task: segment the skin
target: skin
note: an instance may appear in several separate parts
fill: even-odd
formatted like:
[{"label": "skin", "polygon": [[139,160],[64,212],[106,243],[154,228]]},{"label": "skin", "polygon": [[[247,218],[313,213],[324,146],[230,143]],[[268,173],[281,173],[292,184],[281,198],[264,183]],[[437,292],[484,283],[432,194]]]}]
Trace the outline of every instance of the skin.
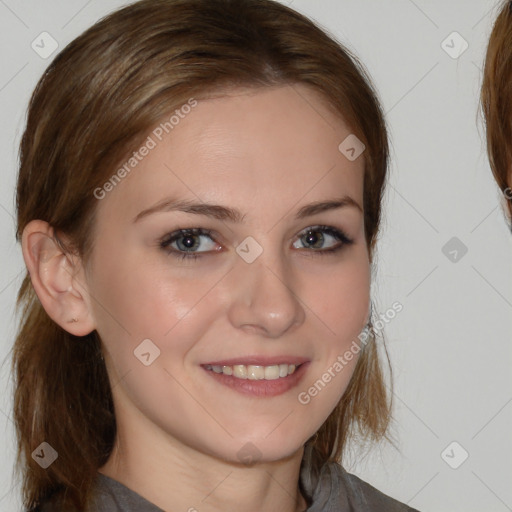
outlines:
[{"label": "skin", "polygon": [[[86,266],[80,259],[61,253],[52,239],[52,227],[40,220],[32,221],[23,232],[23,254],[37,293],[48,314],[66,330],[78,336],[97,330],[101,338],[113,392],[118,430],[113,454],[99,472],[118,480],[164,510],[225,510],[302,511],[307,507],[297,485],[304,443],[321,427],[345,391],[357,360],[357,355],[306,406],[298,402],[298,393],[307,390],[348,349],[367,322],[369,308],[370,266],[363,225],[363,156],[349,162],[337,147],[352,131],[313,91],[302,85],[235,91],[220,97],[203,100],[105,198],[99,201],[93,254]],[[279,396],[264,398],[245,395],[220,384],[199,365],[236,356],[285,354],[305,357],[311,362],[298,386]],[[134,222],[137,214],[170,196],[238,208],[246,216],[240,224],[182,212],[166,211],[150,214]],[[215,234],[195,238],[202,255],[196,260],[181,260],[159,246],[159,239],[181,228],[210,228]],[[313,249],[301,232],[319,224],[343,230],[353,242],[339,252],[321,255],[320,251],[340,244],[326,233]],[[347,206],[297,220],[294,213],[305,204],[349,195],[361,207]],[[146,367],[133,353],[142,340],[149,338],[160,349],[160,356]],[[235,248],[250,235],[264,250],[250,265],[239,256]],[[246,442],[257,448],[256,462],[246,466],[237,455]]]}]

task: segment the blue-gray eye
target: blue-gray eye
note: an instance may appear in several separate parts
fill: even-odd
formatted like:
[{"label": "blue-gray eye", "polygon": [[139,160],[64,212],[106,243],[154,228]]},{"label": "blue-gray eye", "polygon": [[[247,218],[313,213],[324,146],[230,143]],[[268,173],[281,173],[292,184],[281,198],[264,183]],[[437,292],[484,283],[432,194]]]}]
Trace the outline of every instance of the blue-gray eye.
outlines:
[{"label": "blue-gray eye", "polygon": [[[200,237],[208,237],[213,243],[212,231],[204,228],[190,228],[175,231],[165,236],[160,242],[160,247],[172,256],[180,259],[193,258],[194,260],[206,254],[217,251],[212,248],[197,252],[197,248],[201,246]],[[299,235],[299,241],[305,245],[305,249],[314,249],[310,252],[321,255],[338,252],[345,247],[354,243],[344,232],[336,228],[327,226],[314,226],[303,230]],[[325,249],[320,248],[330,237],[339,243],[332,247]],[[293,247],[298,248],[294,243]]]}]

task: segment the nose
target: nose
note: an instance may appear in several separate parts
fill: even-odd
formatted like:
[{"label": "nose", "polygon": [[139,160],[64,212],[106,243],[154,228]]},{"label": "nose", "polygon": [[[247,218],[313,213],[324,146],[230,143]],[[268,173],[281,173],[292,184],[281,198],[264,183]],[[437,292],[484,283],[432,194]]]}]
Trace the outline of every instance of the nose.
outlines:
[{"label": "nose", "polygon": [[232,273],[232,295],[228,315],[229,319],[233,326],[251,333],[256,333],[271,338],[279,338],[289,331],[297,328],[304,322],[305,312],[300,299],[295,293],[293,272],[282,259],[276,258],[271,265],[265,251],[255,261],[249,264],[242,260],[237,262],[238,268]]}]

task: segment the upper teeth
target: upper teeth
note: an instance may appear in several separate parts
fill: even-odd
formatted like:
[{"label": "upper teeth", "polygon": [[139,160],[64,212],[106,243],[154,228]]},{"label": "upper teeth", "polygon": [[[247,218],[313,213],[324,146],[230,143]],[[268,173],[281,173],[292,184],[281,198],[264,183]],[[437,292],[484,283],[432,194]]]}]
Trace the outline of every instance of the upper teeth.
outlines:
[{"label": "upper teeth", "polygon": [[205,365],[206,370],[212,370],[217,373],[222,373],[226,375],[231,375],[238,378],[252,380],[274,380],[292,374],[298,365],[290,364],[281,364],[279,365],[266,366],[248,365],[218,366],[216,365]]}]

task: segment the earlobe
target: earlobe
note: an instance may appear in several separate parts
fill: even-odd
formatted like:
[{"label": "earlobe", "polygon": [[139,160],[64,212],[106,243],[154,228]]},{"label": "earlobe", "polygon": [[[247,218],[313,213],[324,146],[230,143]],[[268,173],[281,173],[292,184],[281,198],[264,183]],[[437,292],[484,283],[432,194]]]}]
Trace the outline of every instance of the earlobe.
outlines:
[{"label": "earlobe", "polygon": [[66,331],[76,336],[83,336],[93,331],[95,327],[88,299],[88,293],[80,259],[71,257],[65,253],[55,239],[54,230],[47,222],[40,220],[33,220],[27,224],[22,235],[22,247],[23,257],[35,291],[43,307],[49,316]]}]

